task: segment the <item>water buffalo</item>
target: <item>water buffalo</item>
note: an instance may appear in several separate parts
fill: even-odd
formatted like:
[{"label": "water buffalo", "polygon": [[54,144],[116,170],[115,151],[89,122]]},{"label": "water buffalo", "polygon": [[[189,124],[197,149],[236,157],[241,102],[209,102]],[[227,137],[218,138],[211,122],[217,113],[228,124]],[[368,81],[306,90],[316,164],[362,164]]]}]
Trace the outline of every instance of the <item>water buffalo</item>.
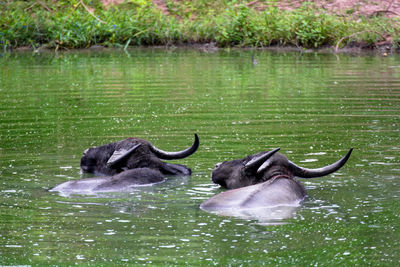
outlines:
[{"label": "water buffalo", "polygon": [[199,139],[196,133],[195,136],[195,140],[191,147],[181,151],[175,152],[166,152],[156,147],[149,142],[138,138],[131,138],[101,146],[87,149],[81,159],[81,170],[85,173],[92,173],[96,175],[104,175],[108,176],[117,174],[129,169],[142,168],[147,168],[157,170],[166,175],[190,175],[191,171],[188,167],[178,164],[172,164],[161,161],[162,159],[167,160],[181,159],[189,156],[195,152],[199,145]]},{"label": "water buffalo", "polygon": [[160,171],[148,168],[137,168],[133,169],[127,170],[113,176],[105,176],[81,179],[79,180],[68,181],[56,186],[48,191],[55,192],[60,192],[65,195],[68,195],[72,193],[87,193],[102,192],[123,191],[127,190],[132,187],[136,186],[145,185],[151,185],[165,181],[164,175]]},{"label": "water buffalo", "polygon": [[288,160],[286,156],[277,152],[279,148],[274,150],[249,156],[243,159],[228,161],[217,164],[212,173],[212,181],[220,185],[225,188],[232,189],[221,193],[212,197],[201,204],[200,208],[203,210],[220,214],[236,216],[253,210],[283,206],[298,206],[307,194],[302,184],[295,179],[295,176],[302,178],[310,178],[323,176],[334,172],[341,168],[349,158],[353,149],[350,149],[346,155],[338,161],[328,166],[316,169],[309,169],[301,167]]}]

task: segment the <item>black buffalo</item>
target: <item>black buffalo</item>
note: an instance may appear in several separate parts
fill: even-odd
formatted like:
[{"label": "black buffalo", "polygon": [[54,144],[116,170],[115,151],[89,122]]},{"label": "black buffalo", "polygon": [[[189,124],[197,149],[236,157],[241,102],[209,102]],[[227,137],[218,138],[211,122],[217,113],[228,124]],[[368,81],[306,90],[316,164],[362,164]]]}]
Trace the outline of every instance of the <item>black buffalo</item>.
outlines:
[{"label": "black buffalo", "polygon": [[302,184],[297,181],[295,176],[302,178],[310,178],[323,176],[334,172],[341,168],[349,158],[353,149],[350,149],[346,155],[338,161],[328,166],[316,169],[309,169],[301,167],[288,160],[286,156],[277,152],[279,148],[271,151],[263,152],[249,156],[243,159],[228,161],[217,164],[212,173],[212,181],[220,185],[225,188],[232,189],[212,197],[201,204],[201,209],[208,211],[220,213],[228,215],[237,213],[238,210],[254,209],[267,207],[288,206],[294,206],[299,205],[306,195],[305,189]]},{"label": "black buffalo", "polygon": [[149,142],[145,140],[137,138],[131,138],[101,146],[87,149],[81,159],[81,170],[85,173],[92,173],[96,175],[104,175],[108,176],[117,174],[127,170],[138,168],[146,168],[156,170],[165,175],[191,175],[191,169],[183,165],[166,163],[160,160],[168,160],[181,159],[189,156],[195,152],[199,145],[199,139],[196,133],[195,135],[195,140],[191,147],[181,151],[175,152],[166,152],[156,147]]}]

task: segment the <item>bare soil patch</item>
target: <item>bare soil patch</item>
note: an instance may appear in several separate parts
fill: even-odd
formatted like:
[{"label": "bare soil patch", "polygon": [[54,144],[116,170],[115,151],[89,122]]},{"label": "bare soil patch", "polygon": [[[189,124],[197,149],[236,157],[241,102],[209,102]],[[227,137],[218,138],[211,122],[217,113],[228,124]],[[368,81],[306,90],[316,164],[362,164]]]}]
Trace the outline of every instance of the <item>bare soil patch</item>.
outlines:
[{"label": "bare soil patch", "polygon": [[[292,1],[286,0],[282,0],[274,3],[274,6],[284,10],[292,10],[298,8],[303,4],[307,2],[313,3],[317,7],[326,10],[327,13],[342,16],[374,16],[379,15],[387,17],[393,17],[400,16],[400,0],[364,0],[360,1],[350,0],[316,0],[312,1],[302,0],[296,0]],[[260,10],[262,10],[268,7],[264,2],[260,2],[259,0],[256,0],[248,3],[248,5]]]},{"label": "bare soil patch", "polygon": [[123,0],[103,0],[101,1],[103,5],[107,7],[108,6],[113,5],[117,5],[122,3],[123,2],[125,1]]}]

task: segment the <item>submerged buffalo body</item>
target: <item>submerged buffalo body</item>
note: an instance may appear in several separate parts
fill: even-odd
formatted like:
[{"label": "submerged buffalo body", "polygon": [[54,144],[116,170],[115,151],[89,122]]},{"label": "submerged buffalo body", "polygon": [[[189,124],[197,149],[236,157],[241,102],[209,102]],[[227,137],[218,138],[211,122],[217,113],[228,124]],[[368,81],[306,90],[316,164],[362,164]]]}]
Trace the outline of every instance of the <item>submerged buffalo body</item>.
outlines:
[{"label": "submerged buffalo body", "polygon": [[131,138],[101,146],[87,149],[81,159],[81,170],[85,173],[92,173],[98,175],[114,175],[129,169],[142,168],[147,168],[157,170],[166,175],[190,175],[191,171],[189,168],[183,165],[166,163],[160,160],[166,160],[181,159],[189,156],[195,152],[199,145],[199,140],[197,134],[195,134],[195,139],[192,146],[182,151],[174,152],[167,152],[157,148],[148,141],[137,138]]},{"label": "submerged buffalo body", "polygon": [[191,174],[191,170],[184,165],[165,163],[160,159],[170,160],[188,157],[196,151],[199,145],[199,139],[196,133],[193,145],[184,150],[176,152],[167,152],[157,148],[149,142],[138,138],[130,138],[117,142],[93,148],[87,149],[81,159],[81,172],[101,175],[98,177],[69,181],[50,189],[50,191],[54,191],[76,193],[111,191],[121,191],[134,186],[159,183],[165,180],[164,175],[179,175],[183,176]]},{"label": "submerged buffalo body", "polygon": [[109,191],[124,191],[136,186],[146,185],[150,185],[163,182],[165,181],[163,174],[157,170],[146,168],[137,168],[135,169],[127,170],[121,173],[117,174],[113,176],[103,176],[70,181],[60,184],[48,191],[63,192],[64,194],[79,193],[106,192]]},{"label": "submerged buffalo body", "polygon": [[231,190],[219,194],[212,197],[201,204],[200,208],[206,211],[230,214],[229,210],[236,212],[239,210],[254,209],[281,206],[298,206],[307,194],[302,184],[297,181],[295,176],[302,178],[310,178],[323,176],[335,172],[344,165],[351,155],[352,149],[350,149],[346,155],[338,161],[328,166],[316,169],[309,169],[301,167],[288,160],[286,156],[277,152],[279,148],[272,151],[258,153],[239,160],[228,161],[218,164],[212,173],[212,180],[213,182]]}]

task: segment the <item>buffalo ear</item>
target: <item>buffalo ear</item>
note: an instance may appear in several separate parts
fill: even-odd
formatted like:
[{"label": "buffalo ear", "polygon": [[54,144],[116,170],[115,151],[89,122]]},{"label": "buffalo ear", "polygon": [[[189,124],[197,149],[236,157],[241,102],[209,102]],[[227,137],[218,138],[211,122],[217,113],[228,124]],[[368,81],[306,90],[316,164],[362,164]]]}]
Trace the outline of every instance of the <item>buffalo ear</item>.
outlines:
[{"label": "buffalo ear", "polygon": [[107,166],[110,167],[112,167],[124,160],[128,158],[141,144],[136,144],[138,145],[135,145],[129,149],[126,149],[122,148],[114,151],[114,152],[107,162]]},{"label": "buffalo ear", "polygon": [[258,169],[262,166],[264,162],[265,162],[270,158],[277,152],[281,149],[280,148],[276,148],[276,149],[264,153],[252,159],[247,163],[245,164],[244,169],[247,172],[253,172]]}]

